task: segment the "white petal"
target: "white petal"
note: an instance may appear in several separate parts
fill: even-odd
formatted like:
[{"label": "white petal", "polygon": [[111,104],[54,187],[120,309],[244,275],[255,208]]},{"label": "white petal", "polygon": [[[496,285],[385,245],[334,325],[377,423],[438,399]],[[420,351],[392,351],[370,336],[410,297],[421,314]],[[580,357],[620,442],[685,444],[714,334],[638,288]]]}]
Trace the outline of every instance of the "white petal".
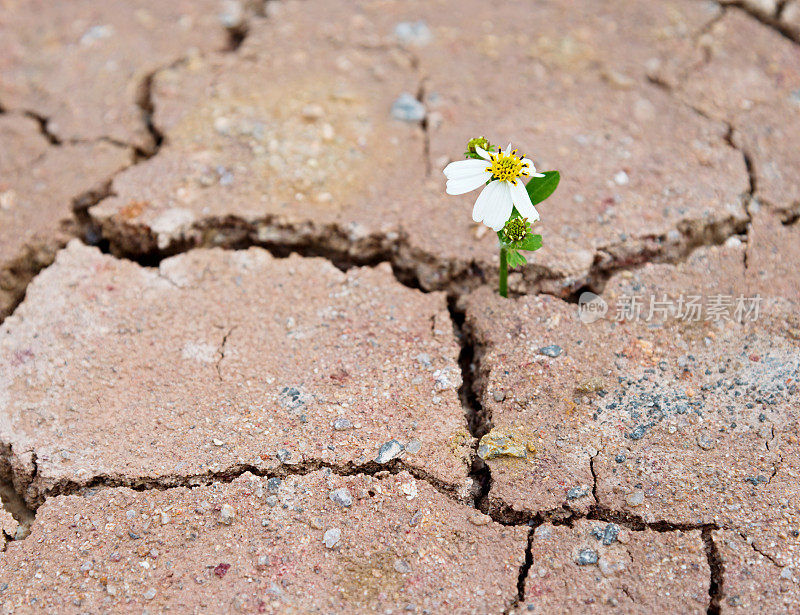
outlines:
[{"label": "white petal", "polygon": [[512,147],[512,143],[510,142],[509,141],[508,147],[506,149],[507,152],[510,152]]},{"label": "white petal", "polygon": [[485,150],[479,146],[476,145],[475,148],[476,152],[480,156],[485,160],[489,161],[491,158],[490,154]]},{"label": "white petal", "polygon": [[531,177],[544,177],[545,175],[541,173],[537,173],[536,168],[532,160],[528,158],[523,158],[522,161],[524,163],[528,163],[528,167],[527,169]]},{"label": "white petal", "polygon": [[540,219],[538,212],[532,203],[524,184],[519,179],[515,185],[510,183],[510,192],[514,205],[521,215],[529,220],[527,221],[532,223]]},{"label": "white petal", "polygon": [[510,216],[513,204],[511,198],[507,182],[499,181],[493,181],[484,189],[476,202],[473,212],[473,220],[482,222],[496,231],[501,229]]},{"label": "white petal", "polygon": [[453,162],[447,165],[443,172],[448,179],[459,179],[485,172],[486,166],[486,162],[482,160],[468,159]]},{"label": "white petal", "polygon": [[472,217],[474,222],[482,222],[486,208],[490,200],[491,195],[497,187],[494,184],[500,183],[495,181],[489,183],[481,192],[476,200],[473,208]]},{"label": "white petal", "polygon": [[446,190],[447,194],[454,195],[464,194],[482,186],[491,178],[491,172],[485,172],[483,173],[463,178],[453,179],[448,180]]}]

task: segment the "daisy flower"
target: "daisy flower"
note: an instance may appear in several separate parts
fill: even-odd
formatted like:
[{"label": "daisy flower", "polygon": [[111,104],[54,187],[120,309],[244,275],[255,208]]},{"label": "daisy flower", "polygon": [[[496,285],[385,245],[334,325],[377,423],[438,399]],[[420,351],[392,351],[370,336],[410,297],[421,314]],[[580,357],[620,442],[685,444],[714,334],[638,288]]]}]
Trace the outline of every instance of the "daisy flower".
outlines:
[{"label": "daisy flower", "polygon": [[539,215],[530,198],[523,180],[532,177],[545,177],[536,171],[533,161],[523,155],[518,155],[516,149],[512,150],[510,144],[505,151],[499,148],[497,153],[487,151],[478,145],[473,146],[480,159],[470,159],[453,162],[447,165],[444,170],[447,181],[446,193],[453,195],[461,195],[484,186],[474,205],[472,217],[475,222],[482,222],[495,231],[500,231],[511,216],[514,206],[520,214],[531,222],[539,221]]}]

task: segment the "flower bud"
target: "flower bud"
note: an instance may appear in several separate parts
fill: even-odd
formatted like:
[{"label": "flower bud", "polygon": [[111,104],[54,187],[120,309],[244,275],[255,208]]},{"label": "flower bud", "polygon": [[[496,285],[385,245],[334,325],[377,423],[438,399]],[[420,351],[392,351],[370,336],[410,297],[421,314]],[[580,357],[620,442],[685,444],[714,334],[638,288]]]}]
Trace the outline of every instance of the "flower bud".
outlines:
[{"label": "flower bud", "polygon": [[508,220],[502,230],[503,236],[509,243],[514,243],[523,240],[530,230],[531,226],[527,221],[527,218],[515,217],[509,220]]},{"label": "flower bud", "polygon": [[476,137],[469,140],[465,153],[465,157],[478,159],[482,158],[476,153],[476,146],[480,147],[486,151],[494,151],[495,147],[484,137],[480,136],[481,137]]}]

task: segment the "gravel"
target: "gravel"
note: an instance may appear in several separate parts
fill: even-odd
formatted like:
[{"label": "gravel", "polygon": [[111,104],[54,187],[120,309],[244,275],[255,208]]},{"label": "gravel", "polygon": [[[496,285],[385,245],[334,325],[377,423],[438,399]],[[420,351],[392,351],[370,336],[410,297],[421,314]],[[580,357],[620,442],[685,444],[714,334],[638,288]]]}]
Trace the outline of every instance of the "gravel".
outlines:
[{"label": "gravel", "polygon": [[593,565],[597,563],[599,558],[598,554],[594,549],[585,548],[580,550],[576,559],[576,563],[579,565]]},{"label": "gravel", "polygon": [[334,547],[340,541],[341,537],[341,530],[338,528],[332,528],[327,530],[324,534],[323,538],[323,542],[326,547],[330,549]]},{"label": "gravel", "polygon": [[353,502],[352,496],[347,488],[341,488],[333,490],[329,495],[329,498],[334,502],[339,505],[343,507],[350,507]]},{"label": "gravel", "polygon": [[391,108],[391,116],[396,119],[407,122],[421,122],[426,116],[426,108],[422,103],[409,93],[402,93],[395,101]]},{"label": "gravel", "polygon": [[385,464],[399,456],[403,452],[404,448],[396,439],[392,439],[381,446],[375,461],[380,464]]}]

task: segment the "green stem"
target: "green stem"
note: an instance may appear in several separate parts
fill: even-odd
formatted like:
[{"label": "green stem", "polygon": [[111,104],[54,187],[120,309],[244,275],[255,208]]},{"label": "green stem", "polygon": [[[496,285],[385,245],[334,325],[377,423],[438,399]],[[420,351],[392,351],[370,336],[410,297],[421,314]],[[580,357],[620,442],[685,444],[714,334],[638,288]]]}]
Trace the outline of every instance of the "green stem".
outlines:
[{"label": "green stem", "polygon": [[508,297],[508,284],[507,280],[508,276],[508,268],[507,251],[505,247],[501,246],[500,249],[499,283],[499,294],[503,297]]}]

